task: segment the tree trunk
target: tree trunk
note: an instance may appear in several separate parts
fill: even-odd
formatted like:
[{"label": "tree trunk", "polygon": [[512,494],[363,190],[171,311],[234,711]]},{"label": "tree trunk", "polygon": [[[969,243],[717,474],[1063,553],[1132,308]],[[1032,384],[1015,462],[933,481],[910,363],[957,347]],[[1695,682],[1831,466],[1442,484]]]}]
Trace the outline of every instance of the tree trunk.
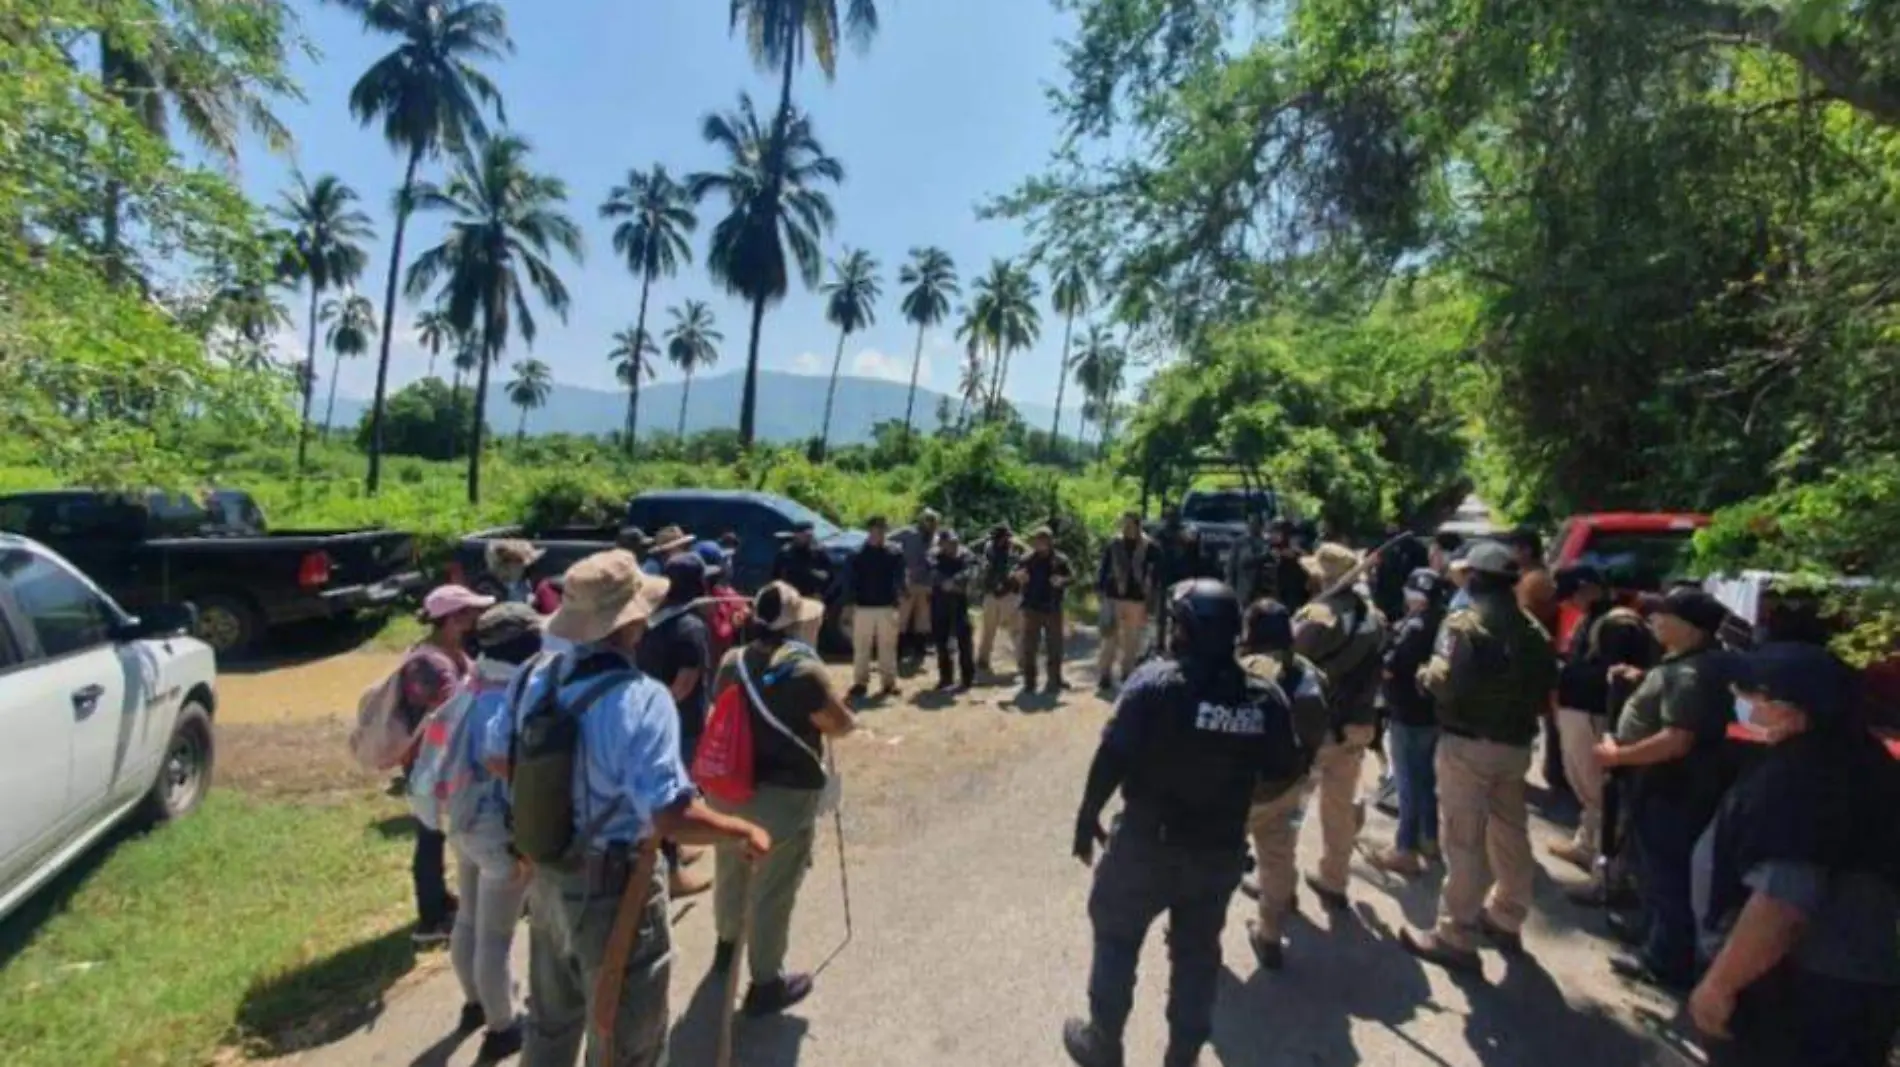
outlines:
[{"label": "tree trunk", "polygon": [[308,435],[315,382],[316,348],[320,291],[312,281],[309,311],[307,355],[302,385],[302,415],[298,445],[297,471],[300,476],[305,469]]},{"label": "tree trunk", "polygon": [[686,424],[689,398],[693,377],[693,368],[689,365],[686,369],[678,422],[677,437],[680,442],[684,442],[686,435]]},{"label": "tree trunk", "polygon": [[749,451],[754,443],[756,426],[757,381],[762,322],[766,304],[763,297],[754,299],[748,356],[743,386],[739,433],[741,449]]},{"label": "tree trunk", "polygon": [[529,411],[528,406],[524,405],[521,408],[521,414],[518,422],[517,437],[517,450],[519,451],[525,443],[525,426]]},{"label": "tree trunk", "polygon": [[628,423],[628,435],[625,444],[625,454],[630,458],[634,457],[637,444],[637,410],[640,379],[646,356],[644,350],[646,338],[645,327],[652,275],[643,275],[640,300],[636,323],[634,363],[630,377],[630,405]]},{"label": "tree trunk", "polygon": [[1058,462],[1061,454],[1059,431],[1063,403],[1069,369],[1074,314],[1072,311],[1067,317],[1062,354],[1058,370],[1058,391],[1050,436],[1050,459]]},{"label": "tree trunk", "polygon": [[430,355],[427,370],[426,377],[431,378],[435,378],[434,369],[438,353],[432,349]]},{"label": "tree trunk", "polygon": [[485,423],[484,415],[490,376],[490,367],[498,355],[491,327],[484,329],[483,354],[478,370],[470,439],[467,482],[468,501],[471,505],[480,504],[480,479]]},{"label": "tree trunk", "polygon": [[[463,372],[458,365],[454,370],[451,397],[451,425],[454,424],[455,416],[459,411],[460,399],[463,387]],[[455,440],[451,437],[449,458],[453,460]]]},{"label": "tree trunk", "polygon": [[841,369],[842,355],[849,336],[849,331],[842,330],[834,358],[834,363],[828,388],[816,460],[822,462],[827,454],[829,434],[833,412],[836,389]]},{"label": "tree trunk", "polygon": [[327,442],[331,431],[338,379],[340,375],[342,353],[339,349],[334,355],[332,379],[328,391],[328,397],[326,405],[326,411],[322,426],[322,439]]},{"label": "tree trunk", "polygon": [[[411,149],[399,195],[385,297],[376,380],[370,417],[370,446],[366,490],[371,496],[379,491],[383,446],[383,411],[385,406],[393,336],[393,324],[402,263],[402,250],[413,188],[422,156],[422,145]],[[476,475],[471,469],[471,500],[476,490]],[[487,367],[481,367],[481,379],[485,387]],[[479,426],[481,415],[478,401],[476,419]],[[480,451],[477,447],[473,458],[478,461]]]},{"label": "tree trunk", "polygon": [[906,457],[910,455],[914,407],[919,378],[922,352],[925,336],[925,326],[920,322],[908,392],[903,440]]}]

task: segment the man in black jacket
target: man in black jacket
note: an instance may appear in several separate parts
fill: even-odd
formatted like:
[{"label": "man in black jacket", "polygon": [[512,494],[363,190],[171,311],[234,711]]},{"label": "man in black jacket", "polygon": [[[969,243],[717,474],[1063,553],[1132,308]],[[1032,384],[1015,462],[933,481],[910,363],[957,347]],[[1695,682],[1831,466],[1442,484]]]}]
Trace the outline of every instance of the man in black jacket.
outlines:
[{"label": "man in black jacket", "polygon": [[[794,525],[790,539],[780,550],[774,563],[773,580],[785,582],[803,597],[823,602],[834,578],[830,558],[814,541],[814,525],[808,520]],[[816,649],[823,622],[821,618],[797,624],[793,632],[795,639]]]},{"label": "man in black jacket", "polygon": [[898,610],[906,590],[906,569],[903,554],[886,540],[887,522],[876,516],[867,523],[866,542],[851,560],[845,584],[846,602],[853,606],[854,684],[849,695],[862,698],[868,691],[872,656],[875,649],[883,682],[880,696],[892,696],[899,692],[897,666]]}]

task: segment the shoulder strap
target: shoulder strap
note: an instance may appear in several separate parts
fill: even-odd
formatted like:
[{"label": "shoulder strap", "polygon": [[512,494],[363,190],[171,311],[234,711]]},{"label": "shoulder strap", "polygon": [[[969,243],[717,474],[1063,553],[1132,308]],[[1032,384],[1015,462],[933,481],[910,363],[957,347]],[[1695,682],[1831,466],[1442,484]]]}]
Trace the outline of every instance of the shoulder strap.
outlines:
[{"label": "shoulder strap", "polygon": [[737,673],[753,705],[767,724],[785,737],[806,754],[824,771],[824,762],[817,752],[771,713],[755,684],[745,661],[745,655],[742,651],[737,662]]}]

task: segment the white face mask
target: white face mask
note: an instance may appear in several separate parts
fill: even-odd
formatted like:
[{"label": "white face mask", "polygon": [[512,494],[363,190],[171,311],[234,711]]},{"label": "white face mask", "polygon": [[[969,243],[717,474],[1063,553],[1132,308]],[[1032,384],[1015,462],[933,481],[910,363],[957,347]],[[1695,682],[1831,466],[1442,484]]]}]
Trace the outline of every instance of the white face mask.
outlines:
[{"label": "white face mask", "polygon": [[1410,614],[1421,614],[1429,607],[1429,599],[1424,594],[1409,590],[1404,593],[1406,610]]}]

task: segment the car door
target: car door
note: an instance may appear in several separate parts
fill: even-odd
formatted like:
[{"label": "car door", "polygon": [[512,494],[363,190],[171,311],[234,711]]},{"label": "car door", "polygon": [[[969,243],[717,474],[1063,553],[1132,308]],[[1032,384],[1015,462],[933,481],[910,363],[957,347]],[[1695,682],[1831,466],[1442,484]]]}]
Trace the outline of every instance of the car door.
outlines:
[{"label": "car door", "polygon": [[0,719],[5,731],[4,754],[0,754],[0,891],[0,896],[30,873],[36,860],[61,840],[75,820],[70,803],[73,723],[68,694],[70,683],[58,666],[43,665],[33,653],[34,636],[9,596],[11,569],[25,558],[25,554],[0,549]]},{"label": "car door", "polygon": [[145,760],[133,747],[156,669],[142,670],[138,644],[129,644],[123,654],[114,637],[123,615],[95,586],[62,560],[38,551],[10,548],[3,569],[11,601],[32,636],[32,662],[44,715],[65,715],[69,756],[68,808],[82,826],[97,818],[109,801],[123,795],[137,782],[127,772]]}]

